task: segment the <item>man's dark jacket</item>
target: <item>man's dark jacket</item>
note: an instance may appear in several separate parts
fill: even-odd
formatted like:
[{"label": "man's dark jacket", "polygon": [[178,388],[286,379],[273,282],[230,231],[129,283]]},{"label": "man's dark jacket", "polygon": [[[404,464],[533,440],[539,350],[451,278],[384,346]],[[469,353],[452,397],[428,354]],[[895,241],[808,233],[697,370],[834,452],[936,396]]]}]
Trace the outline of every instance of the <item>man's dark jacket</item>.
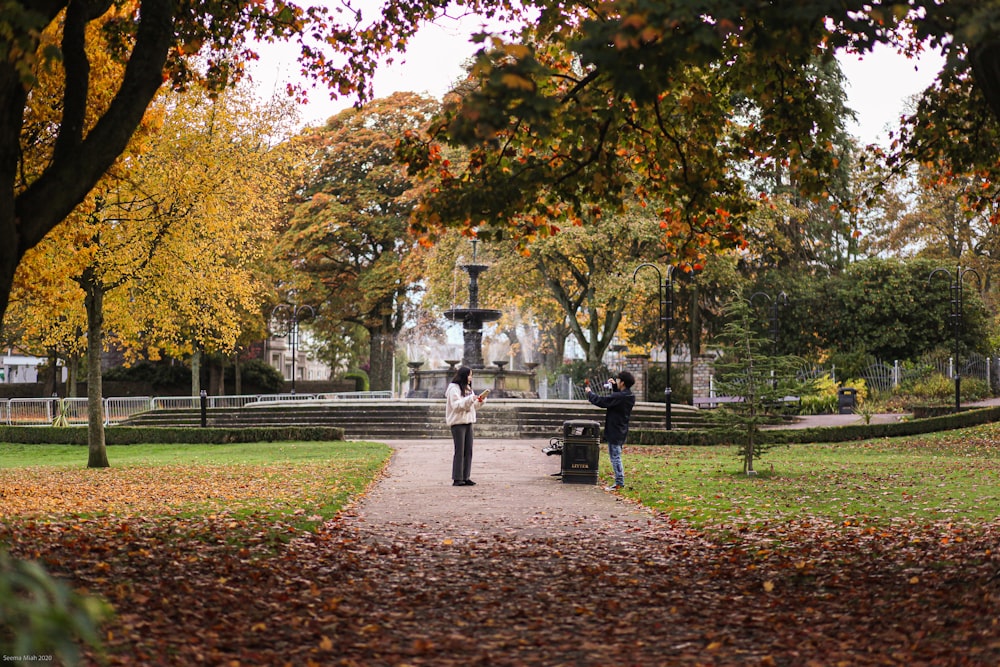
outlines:
[{"label": "man's dark jacket", "polygon": [[635,401],[635,397],[629,387],[622,391],[613,391],[609,396],[600,396],[592,392],[587,394],[588,400],[597,407],[606,408],[605,438],[610,443],[624,443],[628,430],[630,417]]}]

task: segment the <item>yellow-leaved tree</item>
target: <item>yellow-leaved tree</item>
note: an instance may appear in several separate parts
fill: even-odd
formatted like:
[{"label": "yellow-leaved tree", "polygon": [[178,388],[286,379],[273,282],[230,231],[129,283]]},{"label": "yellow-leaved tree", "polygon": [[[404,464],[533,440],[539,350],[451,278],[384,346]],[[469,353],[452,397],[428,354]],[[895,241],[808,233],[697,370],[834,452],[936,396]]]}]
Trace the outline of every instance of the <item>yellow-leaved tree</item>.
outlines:
[{"label": "yellow-leaved tree", "polygon": [[[257,274],[264,246],[271,237],[285,195],[289,190],[288,148],[275,148],[293,117],[287,104],[263,104],[237,89],[214,97],[195,92],[165,96],[150,110],[156,120],[114,167],[91,196],[52,237],[39,244],[25,259],[30,266],[58,263],[66,279],[62,288],[86,308],[88,369],[89,468],[108,466],[104,434],[100,353],[105,347],[106,331],[132,360],[141,354],[155,359],[162,350],[174,355],[192,354],[204,350],[232,352],[241,333],[251,328],[258,336],[264,327],[260,313],[268,292]],[[43,295],[34,291],[30,281],[20,281],[26,320],[31,320],[32,304]]]}]

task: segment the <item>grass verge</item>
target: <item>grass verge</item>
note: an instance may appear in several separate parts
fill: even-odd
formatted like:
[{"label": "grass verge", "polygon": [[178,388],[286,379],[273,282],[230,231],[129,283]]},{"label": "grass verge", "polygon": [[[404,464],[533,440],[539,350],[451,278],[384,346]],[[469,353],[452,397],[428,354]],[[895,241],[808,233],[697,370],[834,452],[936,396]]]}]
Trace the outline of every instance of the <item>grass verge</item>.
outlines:
[{"label": "grass verge", "polygon": [[[665,514],[703,528],[761,524],[809,518],[850,525],[865,524],[883,525],[901,521],[921,523],[942,521],[971,522],[994,520],[1000,493],[1000,424],[914,437],[829,444],[792,444],[773,447],[755,465],[757,477],[744,476],[735,446],[689,447],[665,446],[661,447],[627,446],[624,456],[627,486],[624,495]],[[606,454],[602,458],[602,475],[611,476]]]},{"label": "grass verge", "polygon": [[251,515],[257,525],[274,524],[277,532],[289,526],[305,531],[330,518],[370,485],[387,463],[391,450],[383,444],[364,442],[283,442],[222,445],[134,445],[109,448],[110,468],[86,469],[86,450],[77,446],[0,444],[0,503],[5,507],[4,516],[57,521],[70,517],[139,516],[231,517],[236,525]]}]

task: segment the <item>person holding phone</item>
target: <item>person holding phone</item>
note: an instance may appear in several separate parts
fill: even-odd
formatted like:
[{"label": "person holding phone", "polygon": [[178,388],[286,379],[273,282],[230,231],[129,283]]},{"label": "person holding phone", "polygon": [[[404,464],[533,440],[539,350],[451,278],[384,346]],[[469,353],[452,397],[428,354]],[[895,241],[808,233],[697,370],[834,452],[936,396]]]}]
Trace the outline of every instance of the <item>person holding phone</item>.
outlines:
[{"label": "person holding phone", "polygon": [[476,421],[476,410],[485,400],[489,392],[488,388],[477,396],[472,389],[472,371],[469,367],[461,366],[456,372],[446,390],[446,422],[450,428],[454,443],[454,452],[452,468],[453,486],[472,486],[477,484],[470,479],[474,437],[473,432],[473,425]]},{"label": "person holding phone", "polygon": [[600,396],[592,391],[588,382],[585,389],[587,399],[595,406],[606,409],[605,435],[614,478],[614,484],[605,488],[609,490],[621,490],[624,486],[624,473],[622,459],[622,450],[628,433],[630,416],[635,403],[635,397],[631,390],[635,380],[633,375],[627,371],[623,371],[610,380],[608,387],[612,390],[609,396]]}]

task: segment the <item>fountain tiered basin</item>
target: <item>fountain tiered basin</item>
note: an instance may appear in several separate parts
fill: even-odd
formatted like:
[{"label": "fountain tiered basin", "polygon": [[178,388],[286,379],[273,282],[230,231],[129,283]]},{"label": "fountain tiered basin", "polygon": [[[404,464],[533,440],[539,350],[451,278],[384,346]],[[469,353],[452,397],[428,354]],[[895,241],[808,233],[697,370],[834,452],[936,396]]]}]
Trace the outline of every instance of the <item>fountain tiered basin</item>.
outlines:
[{"label": "fountain tiered basin", "polygon": [[[535,368],[538,364],[527,364],[524,370],[505,369],[508,360],[498,360],[488,367],[484,362],[482,348],[483,324],[499,320],[502,314],[500,310],[480,308],[478,302],[478,276],[489,268],[486,264],[475,263],[477,242],[473,241],[473,263],[460,265],[469,274],[469,307],[456,307],[444,312],[445,319],[463,324],[463,357],[460,364],[473,369],[472,378],[473,390],[478,393],[486,389],[491,389],[491,398],[538,398]],[[443,398],[448,385],[458,367],[458,361],[449,361],[447,368],[421,370],[419,362],[410,362],[410,389],[407,398]]]},{"label": "fountain tiered basin", "polygon": [[[537,382],[535,368],[537,364],[532,363],[530,369],[509,370],[501,366],[474,368],[472,373],[473,389],[477,394],[488,388],[491,390],[490,398],[538,399]],[[446,368],[422,370],[411,365],[410,376],[410,389],[406,398],[443,398],[448,385],[454,376],[457,366],[450,366]]]}]

